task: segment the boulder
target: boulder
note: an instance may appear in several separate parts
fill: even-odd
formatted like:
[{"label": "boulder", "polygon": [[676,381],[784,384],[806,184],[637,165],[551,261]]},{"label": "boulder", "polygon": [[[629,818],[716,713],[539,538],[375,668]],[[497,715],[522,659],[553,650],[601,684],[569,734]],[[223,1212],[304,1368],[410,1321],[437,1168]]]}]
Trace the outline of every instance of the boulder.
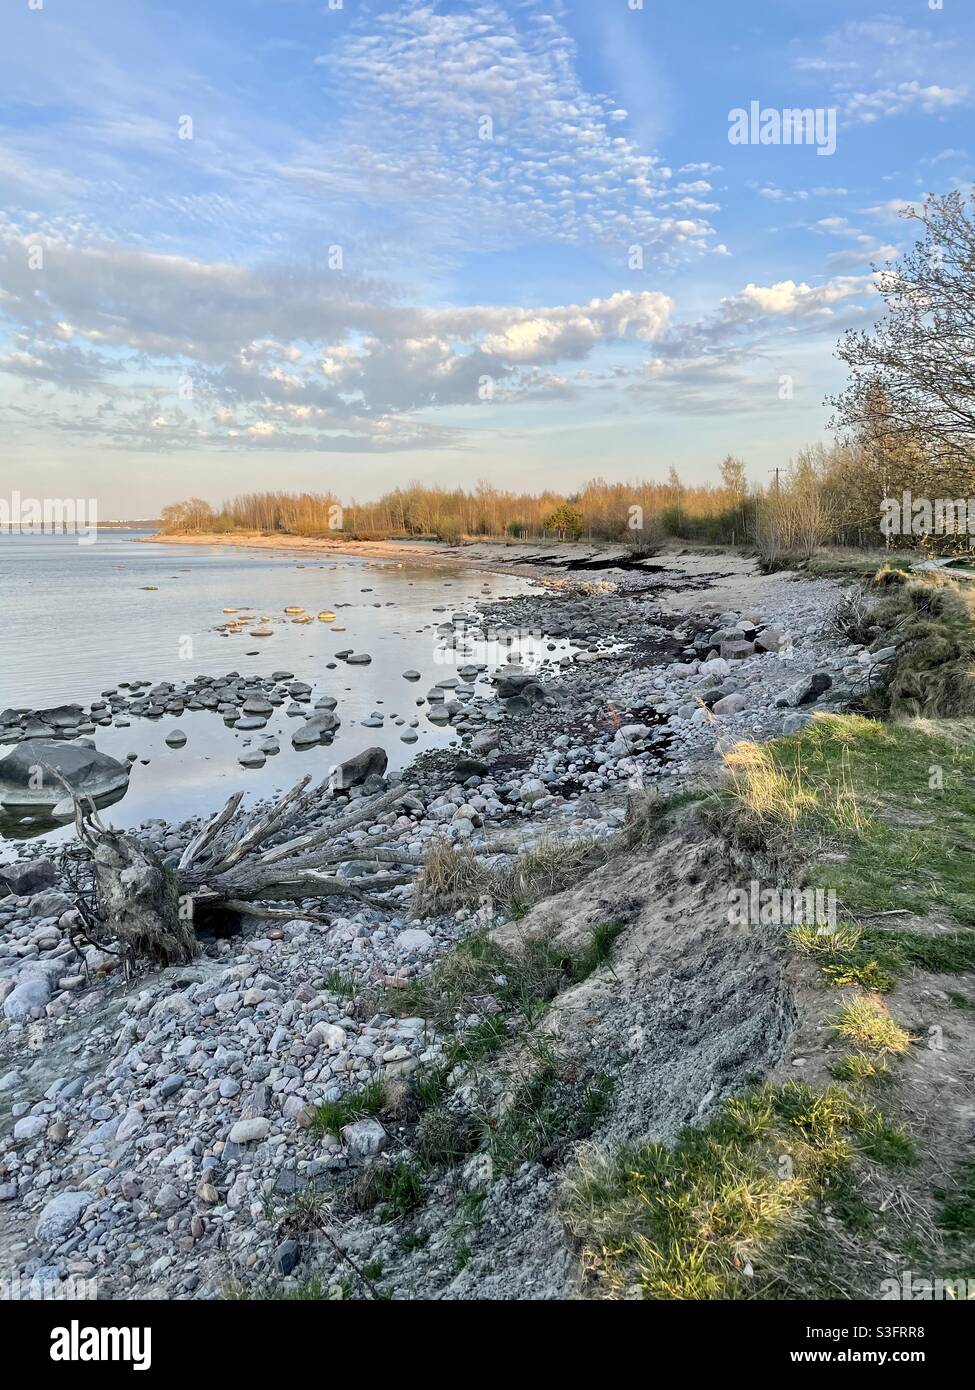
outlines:
[{"label": "boulder", "polygon": [[64,784],[45,769],[50,768],[64,779],[75,795],[89,797],[98,802],[104,799],[118,799],[128,788],[129,766],[91,747],[36,738],[0,748],[0,806],[6,807],[50,810],[65,797]]},{"label": "boulder", "polygon": [[798,681],[788,688],[776,702],[778,707],[796,707],[814,702],[822,694],[832,686],[832,678],[827,672],[815,672]]},{"label": "boulder", "polygon": [[758,652],[776,652],[782,647],[785,641],[785,635],[780,629],[769,627],[762,630],[755,639],[755,647]]},{"label": "boulder", "polygon": [[20,980],[13,990],[3,1001],[2,1009],[4,1017],[11,1022],[22,1022],[28,1018],[34,1008],[43,1008],[50,1001],[51,989],[47,979],[43,974],[32,974]]},{"label": "boulder", "polygon": [[792,736],[798,734],[810,722],[811,714],[795,712],[785,716],[782,728],[783,735],[788,736]]},{"label": "boulder", "polygon": [[535,678],[531,673],[511,667],[496,674],[493,678],[497,695],[501,699],[508,699],[519,695],[526,687],[535,683]]},{"label": "boulder", "polygon": [[50,709],[37,711],[35,716],[46,724],[56,729],[74,729],[82,722],[84,716],[83,708],[79,705],[62,705]]},{"label": "boulder", "polygon": [[388,1144],[389,1138],[385,1129],[376,1119],[366,1118],[344,1126],[341,1131],[341,1137],[350,1155],[361,1159],[376,1155]]},{"label": "boulder", "polygon": [[18,861],[12,864],[0,865],[0,889],[5,885],[12,894],[19,896],[29,896],[53,885],[56,875],[54,864],[50,859],[39,858],[34,860]]},{"label": "boulder", "polygon": [[744,696],[739,693],[731,693],[717,700],[711,707],[716,715],[726,717],[740,712],[745,709],[747,703]]},{"label": "boulder", "polygon": [[334,790],[345,790],[366,781],[371,776],[381,777],[385,773],[388,761],[386,752],[382,748],[374,747],[365,750],[337,767],[332,774],[331,782]]},{"label": "boulder", "polygon": [[40,1241],[51,1243],[58,1241],[70,1233],[77,1226],[84,1211],[94,1200],[93,1193],[70,1190],[62,1192],[46,1204],[41,1213],[35,1229],[35,1237]]},{"label": "boulder", "polygon": [[330,711],[324,710],[319,713],[311,716],[299,727],[295,731],[292,736],[292,743],[296,748],[311,746],[320,743],[322,739],[339,727],[341,722],[339,718]]},{"label": "boulder", "polygon": [[252,1117],[238,1120],[230,1130],[229,1138],[232,1143],[243,1144],[263,1141],[268,1135],[270,1131],[270,1120],[265,1117]]}]

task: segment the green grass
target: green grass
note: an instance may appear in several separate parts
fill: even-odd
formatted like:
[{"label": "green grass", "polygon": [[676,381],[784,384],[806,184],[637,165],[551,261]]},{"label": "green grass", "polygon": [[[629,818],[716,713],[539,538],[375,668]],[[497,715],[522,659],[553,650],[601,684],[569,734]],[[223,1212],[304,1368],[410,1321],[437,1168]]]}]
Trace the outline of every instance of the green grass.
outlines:
[{"label": "green grass", "polygon": [[365,1211],[380,1208],[384,1220],[393,1220],[403,1217],[420,1205],[425,1196],[424,1175],[418,1165],[405,1157],[389,1162],[377,1159],[363,1168],[351,1190],[351,1202],[356,1209]]},{"label": "green grass", "polygon": [[225,1298],[232,1301],[271,1301],[275,1302],[330,1301],[334,1299],[341,1288],[341,1296],[348,1297],[352,1287],[348,1281],[335,1281],[330,1285],[323,1283],[319,1278],[311,1278],[291,1288],[283,1288],[279,1286],[262,1286],[252,1287],[236,1284],[229,1286],[224,1293]]},{"label": "green grass", "polygon": [[[866,928],[847,938],[847,944],[834,951],[831,959],[822,964],[823,977],[835,988],[857,986],[868,991],[885,993],[894,988],[898,979],[913,969],[920,969],[935,974],[975,973],[975,932],[965,931],[931,935],[906,930]],[[961,1001],[958,1007],[966,1007],[967,995],[949,995]]]},{"label": "green grass", "polygon": [[489,1016],[463,1033],[448,1040],[444,1049],[446,1064],[451,1068],[483,1060],[496,1055],[507,1043],[510,1035],[505,1017],[499,1013]]},{"label": "green grass", "polygon": [[684,807],[707,800],[710,794],[702,789],[691,788],[666,796],[656,790],[648,790],[631,798],[627,810],[627,817],[615,848],[619,853],[635,848],[645,848],[655,845],[674,824],[676,817]]},{"label": "green grass", "polygon": [[884,1056],[857,1051],[846,1055],[830,1068],[831,1075],[839,1082],[857,1086],[882,1086],[890,1084],[893,1079]]},{"label": "green grass", "polygon": [[766,1086],[729,1101],[720,1117],[705,1128],[685,1130],[672,1149],[656,1143],[629,1145],[612,1154],[597,1150],[584,1154],[568,1179],[565,1214],[568,1225],[582,1243],[584,1261],[608,1296],[622,1296],[634,1289],[647,1298],[691,1300],[741,1298],[749,1295],[748,1279],[753,1263],[773,1267],[775,1247],[796,1232],[814,1200],[836,1201],[839,1216],[847,1224],[862,1229],[870,1218],[851,1181],[858,1151],[875,1162],[899,1165],[911,1161],[910,1141],[867,1104],[836,1085],[818,1091],[800,1082]]},{"label": "green grass", "polygon": [[873,692],[876,707],[896,717],[956,718],[975,715],[975,597],[970,584],[960,585],[942,576],[926,576],[895,587],[887,587],[873,614],[875,622],[896,638],[899,650],[888,681]]},{"label": "green grass", "polygon": [[975,895],[970,887],[975,876],[975,724],[881,723],[854,715],[817,716],[800,734],[762,745],[741,744],[726,757],[730,775],[723,824],[730,839],[747,849],[778,840],[784,853],[796,853],[799,839],[814,852],[809,886],[835,889],[846,913],[855,915],[899,909],[918,914],[941,913],[963,926],[975,926]]},{"label": "green grass", "polygon": [[[533,1021],[542,1007],[570,983],[582,981],[610,959],[612,944],[621,929],[613,924],[601,924],[595,927],[588,943],[577,955],[562,953],[547,940],[526,937],[517,951],[506,951],[491,940],[486,931],[470,935],[436,965],[430,975],[407,983],[406,988],[388,992],[381,1006],[400,1015],[409,1014],[425,1018],[442,1027],[451,1027],[460,1013],[479,1012],[485,996],[495,1000],[499,1009]],[[501,1024],[488,1022],[483,1037],[490,1044]]]},{"label": "green grass", "polygon": [[831,931],[822,929],[816,926],[807,924],[793,926],[788,933],[788,940],[805,954],[815,956],[825,956],[850,953],[858,945],[862,934],[862,928],[841,922]]},{"label": "green grass", "polygon": [[484,1116],[485,1132],[482,1146],[491,1157],[495,1177],[510,1173],[524,1163],[545,1160],[553,1163],[573,1144],[591,1135],[610,1105],[615,1079],[605,1074],[587,1078],[568,1078],[556,1062],[550,1062],[515,1090],[511,1103],[499,1121]]},{"label": "green grass", "polygon": [[861,949],[870,951],[876,959],[898,976],[913,967],[938,974],[975,973],[975,931],[952,932],[938,935],[930,935],[909,931],[888,932],[878,929],[867,929],[861,940]]},{"label": "green grass", "polygon": [[322,988],[326,991],[336,995],[354,1000],[358,998],[362,992],[358,983],[352,976],[346,975],[337,970],[331,970],[323,979]]},{"label": "green grass", "polygon": [[450,1241],[454,1251],[455,1267],[459,1271],[466,1267],[471,1256],[470,1241],[480,1228],[483,1221],[483,1209],[487,1194],[484,1190],[476,1190],[463,1195],[457,1202],[449,1232]]},{"label": "green grass", "polygon": [[478,1148],[482,1137],[482,1126],[478,1119],[467,1110],[439,1105],[424,1112],[419,1119],[414,1139],[414,1145],[418,1157],[426,1166],[451,1166],[464,1160]]},{"label": "green grass", "polygon": [[805,567],[805,573],[815,577],[834,578],[871,578],[879,568],[885,565],[891,568],[908,571],[914,561],[921,557],[913,552],[897,553],[880,550],[860,551],[837,547],[820,550],[813,556]]},{"label": "green grass", "polygon": [[359,1090],[348,1093],[336,1101],[321,1101],[311,1127],[315,1134],[329,1134],[338,1136],[343,1127],[367,1116],[379,1115],[387,1106],[386,1091],[381,1081],[374,1081]]}]

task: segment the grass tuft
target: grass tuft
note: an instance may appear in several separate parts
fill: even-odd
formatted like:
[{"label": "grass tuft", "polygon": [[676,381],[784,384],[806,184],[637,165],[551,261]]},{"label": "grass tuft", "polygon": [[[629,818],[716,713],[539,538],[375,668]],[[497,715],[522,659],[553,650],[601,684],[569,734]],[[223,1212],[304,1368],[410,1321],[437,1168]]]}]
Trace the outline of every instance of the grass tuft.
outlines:
[{"label": "grass tuft", "polygon": [[384,1219],[391,1220],[403,1217],[422,1203],[425,1192],[423,1174],[418,1165],[403,1157],[389,1162],[380,1158],[365,1166],[350,1189],[350,1202],[355,1209],[364,1211],[381,1207]]},{"label": "grass tuft", "polygon": [[861,1048],[882,1053],[901,1054],[908,1052],[911,1043],[910,1035],[894,1021],[882,999],[875,995],[865,994],[850,1001],[828,1020],[838,1034]]},{"label": "grass tuft", "polygon": [[440,915],[489,900],[497,911],[514,919],[523,916],[535,903],[552,896],[575,884],[580,877],[606,861],[609,851],[604,842],[588,840],[562,840],[553,838],[541,842],[529,850],[512,858],[508,864],[489,866],[468,846],[455,847],[445,840],[436,840],[428,851],[414,891],[413,908],[418,916]]},{"label": "grass tuft", "polygon": [[338,1100],[321,1102],[311,1126],[313,1133],[338,1135],[343,1127],[367,1116],[379,1115],[386,1107],[387,1101],[385,1087],[381,1081],[374,1081],[359,1090],[346,1094]]}]

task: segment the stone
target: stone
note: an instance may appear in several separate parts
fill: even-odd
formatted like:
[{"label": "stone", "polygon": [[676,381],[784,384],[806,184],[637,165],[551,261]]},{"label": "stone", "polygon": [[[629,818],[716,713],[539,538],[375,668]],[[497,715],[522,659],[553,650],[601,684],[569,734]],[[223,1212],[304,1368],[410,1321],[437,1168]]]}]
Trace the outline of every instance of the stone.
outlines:
[{"label": "stone", "polygon": [[33,860],[19,861],[10,864],[0,865],[0,887],[5,885],[12,894],[19,896],[29,896],[53,885],[56,877],[55,866],[51,860],[43,858]]},{"label": "stone", "polygon": [[723,697],[714,703],[712,707],[713,713],[720,716],[729,716],[740,712],[746,708],[746,698],[737,692]]},{"label": "stone", "polygon": [[341,1138],[351,1155],[360,1158],[373,1157],[388,1145],[388,1136],[383,1126],[374,1118],[364,1118],[341,1128]]},{"label": "stone", "polygon": [[832,686],[832,678],[827,672],[815,672],[798,681],[787,689],[776,702],[778,707],[795,707],[814,702],[822,694]]},{"label": "stone", "polygon": [[91,1193],[68,1189],[62,1192],[45,1205],[35,1226],[35,1238],[46,1243],[57,1242],[70,1233],[79,1224],[82,1214],[94,1199]]},{"label": "stone", "polygon": [[42,1115],[28,1115],[17,1121],[14,1126],[13,1135],[15,1141],[29,1141],[40,1137],[47,1128],[47,1118]]},{"label": "stone", "polygon": [[31,737],[17,744],[0,748],[0,805],[10,808],[51,809],[64,799],[64,785],[53,776],[35,777],[36,767],[49,767],[60,775],[76,795],[92,797],[96,802],[120,797],[128,788],[129,766],[89,746]]},{"label": "stone", "polygon": [[794,712],[785,716],[783,722],[782,731],[785,736],[792,736],[798,734],[810,722],[812,715],[805,713]]},{"label": "stone", "polygon": [[285,1277],[291,1273],[299,1262],[301,1255],[301,1248],[299,1242],[292,1237],[282,1242],[275,1251],[273,1259],[275,1268],[278,1273]]},{"label": "stone", "polygon": [[722,640],[719,647],[719,656],[727,660],[741,660],[753,655],[756,649],[752,641],[740,640]]},{"label": "stone", "polygon": [[262,1141],[268,1136],[271,1126],[271,1121],[267,1117],[258,1116],[251,1118],[241,1119],[235,1123],[231,1129],[229,1137],[232,1143],[243,1144]]},{"label": "stone", "polygon": [[118,1142],[122,1143],[126,1142],[140,1132],[144,1126],[145,1121],[142,1112],[136,1108],[130,1108],[123,1118],[116,1132],[115,1137]]},{"label": "stone", "polygon": [[416,928],[409,928],[399,932],[395,939],[396,948],[400,951],[409,953],[418,952],[426,952],[434,947],[434,939],[427,931]]},{"label": "stone", "polygon": [[785,642],[785,635],[780,629],[769,627],[759,632],[754,641],[755,649],[760,652],[775,652],[781,649]]},{"label": "stone", "polygon": [[13,1022],[21,1022],[28,1018],[34,1008],[42,1008],[50,1001],[51,989],[46,977],[40,974],[29,976],[18,983],[14,989],[5,999],[2,1006],[4,1017]]},{"label": "stone", "polygon": [[292,742],[294,747],[312,746],[321,742],[323,738],[332,733],[340,726],[341,722],[339,718],[330,711],[322,711],[309,717],[292,735]]},{"label": "stone", "polygon": [[381,776],[385,773],[388,761],[386,752],[382,748],[372,747],[341,764],[333,771],[331,782],[334,790],[345,790],[362,783],[370,776]]}]

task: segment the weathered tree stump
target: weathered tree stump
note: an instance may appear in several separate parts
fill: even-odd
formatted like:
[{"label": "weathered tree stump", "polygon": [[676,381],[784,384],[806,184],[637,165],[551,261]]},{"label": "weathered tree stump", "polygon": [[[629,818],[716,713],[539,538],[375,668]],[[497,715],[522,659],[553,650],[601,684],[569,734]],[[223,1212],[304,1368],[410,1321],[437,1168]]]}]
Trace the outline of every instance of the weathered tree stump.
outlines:
[{"label": "weathered tree stump", "polygon": [[[243,793],[236,793],[187,846],[174,870],[128,835],[103,825],[94,806],[74,800],[77,836],[90,854],[94,870],[97,915],[120,944],[136,956],[160,965],[180,964],[192,959],[199,949],[194,926],[197,906],[209,917],[222,910],[266,919],[293,918],[329,921],[325,915],[301,907],[301,900],[347,896],[363,903],[373,902],[363,890],[330,870],[353,859],[370,861],[376,868],[366,882],[369,888],[381,890],[409,882],[418,862],[406,852],[389,849],[326,849],[328,841],[394,805],[407,792],[401,787],[364,799],[345,814],[332,816],[324,826],[266,850],[262,847],[309,811],[319,810],[326,784],[308,792],[308,776],[267,810],[237,815]],[[295,904],[286,911],[256,904],[283,900]],[[384,866],[399,866],[400,872],[380,872]]]}]

